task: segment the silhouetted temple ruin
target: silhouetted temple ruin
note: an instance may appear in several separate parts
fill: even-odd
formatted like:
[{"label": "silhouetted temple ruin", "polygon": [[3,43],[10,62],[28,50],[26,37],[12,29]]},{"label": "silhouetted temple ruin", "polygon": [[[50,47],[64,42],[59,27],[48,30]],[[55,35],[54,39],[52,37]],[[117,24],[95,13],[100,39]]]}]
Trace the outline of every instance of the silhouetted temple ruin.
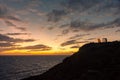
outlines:
[{"label": "silhouetted temple ruin", "polygon": [[98,38],[98,43],[104,42],[108,42],[107,39],[108,38],[102,38],[102,42],[100,38]]}]

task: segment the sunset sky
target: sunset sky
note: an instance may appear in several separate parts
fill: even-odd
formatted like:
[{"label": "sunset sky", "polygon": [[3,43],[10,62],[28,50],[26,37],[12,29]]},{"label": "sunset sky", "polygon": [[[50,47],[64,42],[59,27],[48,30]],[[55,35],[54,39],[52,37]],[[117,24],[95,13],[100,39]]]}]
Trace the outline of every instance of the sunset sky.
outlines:
[{"label": "sunset sky", "polygon": [[76,51],[78,50],[78,48],[84,44],[91,42],[96,42],[98,38],[108,38],[108,41],[120,40],[120,0],[0,0],[0,55],[62,55],[71,54]]}]

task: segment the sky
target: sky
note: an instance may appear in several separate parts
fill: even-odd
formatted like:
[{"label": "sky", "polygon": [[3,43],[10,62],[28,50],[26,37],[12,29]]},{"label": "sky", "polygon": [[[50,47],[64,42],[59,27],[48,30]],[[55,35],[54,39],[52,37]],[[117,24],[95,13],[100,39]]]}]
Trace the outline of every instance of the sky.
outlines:
[{"label": "sky", "polygon": [[83,45],[87,43],[93,42],[97,42],[98,38],[102,39],[103,38],[107,38],[109,42],[110,41],[120,40],[120,0],[0,0],[0,55],[67,55],[71,54],[75,52]]}]

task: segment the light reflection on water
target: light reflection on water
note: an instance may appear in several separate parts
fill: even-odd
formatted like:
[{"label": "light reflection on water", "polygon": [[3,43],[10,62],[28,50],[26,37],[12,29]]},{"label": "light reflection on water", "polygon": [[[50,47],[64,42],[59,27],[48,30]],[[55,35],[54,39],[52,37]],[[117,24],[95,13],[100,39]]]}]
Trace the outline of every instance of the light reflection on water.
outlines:
[{"label": "light reflection on water", "polygon": [[66,57],[68,56],[0,56],[0,80],[17,80],[27,77],[40,74],[44,72],[55,65],[59,63]]}]

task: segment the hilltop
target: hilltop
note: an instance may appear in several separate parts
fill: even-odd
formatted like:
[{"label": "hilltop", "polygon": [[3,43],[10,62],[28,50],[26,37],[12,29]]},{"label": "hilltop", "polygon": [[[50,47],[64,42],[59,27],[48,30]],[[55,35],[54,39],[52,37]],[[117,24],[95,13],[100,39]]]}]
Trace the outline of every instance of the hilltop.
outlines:
[{"label": "hilltop", "polygon": [[73,55],[68,57],[64,59],[62,63],[60,63],[47,71],[44,73],[40,75],[34,76],[27,78],[22,80],[120,80],[120,42],[116,41],[113,42],[101,43],[90,43],[85,45],[80,48],[78,52],[74,53]]}]

